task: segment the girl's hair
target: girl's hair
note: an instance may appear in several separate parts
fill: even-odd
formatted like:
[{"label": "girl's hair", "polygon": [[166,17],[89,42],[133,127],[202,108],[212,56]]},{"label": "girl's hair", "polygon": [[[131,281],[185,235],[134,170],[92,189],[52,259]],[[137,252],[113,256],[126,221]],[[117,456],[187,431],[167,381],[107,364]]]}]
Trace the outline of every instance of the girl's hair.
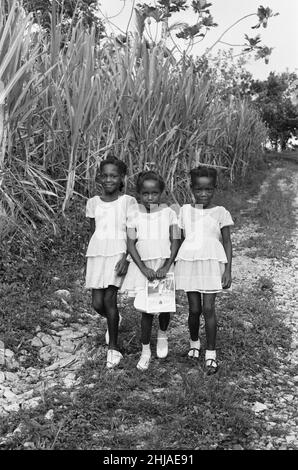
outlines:
[{"label": "girl's hair", "polygon": [[160,189],[162,193],[165,188],[165,183],[163,179],[159,174],[154,171],[143,171],[138,174],[138,175],[136,183],[136,189],[137,193],[140,193],[144,181],[149,180],[153,180],[158,182]]},{"label": "girl's hair", "polygon": [[[121,177],[124,177],[127,173],[127,166],[124,162],[120,160],[116,157],[112,155],[110,155],[105,159],[100,162],[100,164],[99,169],[101,173],[105,165],[110,164],[115,165],[117,168]],[[124,184],[122,181],[119,186],[119,190],[122,191]]]},{"label": "girl's hair", "polygon": [[217,179],[217,170],[214,168],[207,167],[203,166],[198,166],[190,171],[190,173],[191,183],[194,184],[197,177],[207,177],[212,179],[214,184],[214,187],[216,187]]},{"label": "girl's hair", "polygon": [[99,169],[102,171],[105,165],[110,164],[111,164],[115,165],[118,169],[119,173],[121,176],[125,176],[127,172],[127,167],[125,163],[117,158],[117,157],[110,155],[112,156],[109,156],[105,159],[101,161]]}]

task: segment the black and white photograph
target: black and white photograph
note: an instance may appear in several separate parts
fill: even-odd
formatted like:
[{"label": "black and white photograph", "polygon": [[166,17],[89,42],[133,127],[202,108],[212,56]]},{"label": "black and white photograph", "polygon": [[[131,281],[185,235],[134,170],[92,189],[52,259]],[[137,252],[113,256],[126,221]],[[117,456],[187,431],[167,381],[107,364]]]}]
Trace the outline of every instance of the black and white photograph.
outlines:
[{"label": "black and white photograph", "polygon": [[298,1],[215,0],[0,0],[0,451],[22,451],[9,454],[11,465],[15,455],[31,465],[33,458],[55,460],[65,450],[66,465],[77,464],[135,467],[150,465],[168,468],[174,465],[197,467],[214,451],[282,451],[298,451],[298,28]]}]

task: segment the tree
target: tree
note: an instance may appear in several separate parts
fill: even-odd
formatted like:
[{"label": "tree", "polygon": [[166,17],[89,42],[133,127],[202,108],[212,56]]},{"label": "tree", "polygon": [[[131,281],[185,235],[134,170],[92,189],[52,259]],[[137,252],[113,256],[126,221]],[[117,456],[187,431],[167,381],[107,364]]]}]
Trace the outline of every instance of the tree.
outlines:
[{"label": "tree", "polygon": [[297,83],[298,76],[294,73],[284,73],[278,74],[271,72],[265,81],[256,80],[252,81],[251,90],[253,94],[253,100],[260,111],[264,120],[267,124],[269,128],[269,138],[277,151],[279,143],[283,151],[286,147],[289,139],[292,135],[295,135],[298,128],[298,106],[293,101],[291,96],[294,84]]},{"label": "tree", "polygon": [[34,21],[49,32],[51,31],[51,17],[53,10],[56,12],[57,18],[62,25],[65,32],[72,26],[73,26],[80,20],[82,20],[84,26],[89,29],[94,25],[96,32],[96,38],[99,39],[105,35],[105,30],[103,20],[99,17],[98,2],[97,0],[66,0],[62,1],[56,0],[23,0],[23,6],[27,12],[32,12],[34,16]]},{"label": "tree", "polygon": [[[179,48],[176,41],[173,39],[172,32],[177,29],[180,29],[176,35],[177,38],[187,40],[189,44],[187,50],[191,50],[193,46],[204,39],[210,29],[219,26],[215,22],[209,8],[213,5],[205,0],[192,0],[191,7],[197,20],[193,25],[182,23],[175,23],[169,26],[169,19],[175,14],[190,8],[187,4],[187,0],[157,0],[154,7],[146,3],[138,4],[135,9],[136,15],[136,19],[138,34],[142,37],[145,29],[146,23],[150,25],[152,17],[157,23],[162,23],[161,42],[164,43],[168,39],[172,40],[174,44],[174,48]],[[210,53],[213,48],[218,44],[242,47],[241,54],[246,54],[251,52],[255,52],[255,59],[264,59],[267,64],[273,48],[270,48],[261,44],[260,34],[254,37],[245,36],[245,43],[241,44],[227,44],[223,39],[226,33],[243,20],[249,17],[257,17],[258,21],[256,25],[252,26],[252,29],[257,29],[261,27],[267,28],[268,19],[279,14],[274,12],[268,7],[260,6],[256,13],[252,13],[244,16],[234,23],[222,33],[212,46],[207,49],[204,53]]]}]

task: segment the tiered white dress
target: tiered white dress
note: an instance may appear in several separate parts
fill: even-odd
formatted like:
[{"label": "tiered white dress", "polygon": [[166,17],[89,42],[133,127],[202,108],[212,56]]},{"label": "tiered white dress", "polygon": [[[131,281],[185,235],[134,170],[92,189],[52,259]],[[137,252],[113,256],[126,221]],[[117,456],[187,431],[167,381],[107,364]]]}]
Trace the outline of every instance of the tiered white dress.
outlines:
[{"label": "tiered white dress", "polygon": [[[155,271],[159,269],[164,264],[165,259],[169,258],[171,253],[170,226],[177,224],[177,216],[173,209],[166,206],[157,211],[151,213],[143,212],[139,207],[135,220],[131,219],[127,227],[136,229],[136,248],[144,264]],[[128,271],[121,288],[121,292],[126,292],[128,296],[135,297],[137,293],[145,288],[146,282],[146,278],[131,258],[129,257],[130,261]],[[173,273],[173,265],[169,271]]]},{"label": "tiered white dress", "polygon": [[122,195],[117,200],[109,202],[105,202],[98,196],[88,199],[86,209],[86,217],[95,218],[95,230],[89,242],[86,255],[87,259],[86,280],[85,288],[93,289],[107,288],[110,284],[119,287],[123,281],[123,276],[118,276],[115,270],[115,266],[127,250],[127,240],[126,229],[128,219],[133,216],[137,207],[137,201],[132,197],[128,195]]},{"label": "tiered white dress", "polygon": [[184,231],[185,238],[177,254],[175,266],[175,270],[176,290],[182,289],[186,292],[191,291],[197,291],[201,293],[216,293],[222,291],[222,285],[221,281],[227,259],[225,251],[221,241],[221,228],[234,224],[230,214],[223,206],[216,206],[209,209],[204,209],[193,207],[190,203],[182,206],[179,216],[178,223],[179,227]]}]

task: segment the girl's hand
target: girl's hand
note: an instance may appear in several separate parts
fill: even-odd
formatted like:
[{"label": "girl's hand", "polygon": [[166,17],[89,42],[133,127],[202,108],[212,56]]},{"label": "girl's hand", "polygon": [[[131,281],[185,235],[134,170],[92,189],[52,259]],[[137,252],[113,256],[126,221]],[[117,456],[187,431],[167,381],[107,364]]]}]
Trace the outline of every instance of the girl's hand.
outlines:
[{"label": "girl's hand", "polygon": [[126,259],[126,255],[125,255],[118,261],[115,267],[115,270],[118,276],[122,276],[126,274],[128,269],[129,262]]},{"label": "girl's hand", "polygon": [[156,274],[156,278],[160,279],[165,278],[167,273],[169,270],[170,266],[165,265],[165,266],[162,267],[157,270]]},{"label": "girl's hand", "polygon": [[224,271],[224,273],[222,277],[222,285],[223,289],[225,289],[230,288],[232,281],[231,273],[228,269],[228,271]]},{"label": "girl's hand", "polygon": [[150,281],[153,281],[156,277],[156,272],[153,270],[149,268],[145,267],[142,270],[142,272],[146,278]]}]

